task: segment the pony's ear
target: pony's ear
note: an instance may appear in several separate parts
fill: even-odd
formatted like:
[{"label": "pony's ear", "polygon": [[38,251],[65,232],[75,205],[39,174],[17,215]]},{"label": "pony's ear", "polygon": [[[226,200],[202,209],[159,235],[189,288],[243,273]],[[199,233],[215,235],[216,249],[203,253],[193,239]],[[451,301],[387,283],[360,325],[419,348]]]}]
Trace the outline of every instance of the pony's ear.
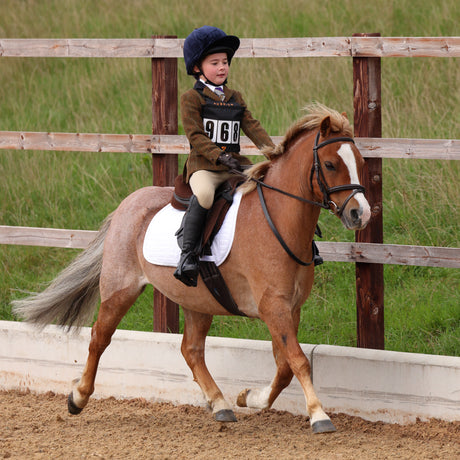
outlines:
[{"label": "pony's ear", "polygon": [[328,136],[331,130],[331,121],[329,116],[328,116],[322,120],[320,127],[320,132],[322,137],[324,138]]},{"label": "pony's ear", "polygon": [[348,120],[348,117],[346,112],[342,112],[342,114],[341,115]]}]

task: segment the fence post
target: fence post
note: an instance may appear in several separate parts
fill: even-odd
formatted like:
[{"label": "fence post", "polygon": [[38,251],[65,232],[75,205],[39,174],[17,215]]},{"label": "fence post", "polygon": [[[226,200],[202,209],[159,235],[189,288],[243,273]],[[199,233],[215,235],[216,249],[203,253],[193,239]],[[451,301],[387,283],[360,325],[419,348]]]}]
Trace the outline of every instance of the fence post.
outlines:
[{"label": "fence post", "polygon": [[[384,287],[383,264],[356,263],[357,332],[357,346],[365,348],[384,349]],[[381,59],[377,57],[353,57],[354,124],[354,133],[356,137],[382,137],[381,112]],[[383,243],[382,185],[382,159],[367,158],[362,181],[366,189],[366,195],[371,207],[372,217],[366,229],[356,232],[355,242]],[[353,34],[354,37],[380,36],[379,32],[372,34]]]},{"label": "fence post", "polygon": [[[152,134],[167,134],[172,135],[178,133],[178,103],[177,74],[177,58],[152,58]],[[179,332],[179,306],[163,295],[158,291],[154,290],[153,323],[155,332]],[[177,155],[167,154],[152,154],[153,185],[160,186],[168,186],[173,185],[178,171],[178,160]],[[175,36],[154,36],[151,38],[178,38]]]}]

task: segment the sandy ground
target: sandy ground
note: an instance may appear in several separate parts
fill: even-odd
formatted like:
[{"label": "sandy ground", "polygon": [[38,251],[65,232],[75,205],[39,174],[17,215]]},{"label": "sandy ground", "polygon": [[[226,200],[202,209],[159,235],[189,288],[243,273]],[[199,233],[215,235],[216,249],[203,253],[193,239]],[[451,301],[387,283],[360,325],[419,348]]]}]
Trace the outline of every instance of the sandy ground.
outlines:
[{"label": "sandy ground", "polygon": [[237,411],[238,423],[224,424],[213,421],[210,413],[204,408],[153,403],[140,399],[119,401],[112,398],[101,400],[92,400],[80,415],[72,416],[67,413],[66,396],[49,393],[42,395],[10,391],[0,393],[0,458],[23,459],[274,459],[384,459],[388,458],[407,459],[460,459],[460,422],[451,423],[435,420],[402,426],[368,422],[356,417],[339,414],[331,417],[338,431],[332,434],[312,435],[308,420],[301,416],[294,416],[289,413],[269,410],[249,414]]}]

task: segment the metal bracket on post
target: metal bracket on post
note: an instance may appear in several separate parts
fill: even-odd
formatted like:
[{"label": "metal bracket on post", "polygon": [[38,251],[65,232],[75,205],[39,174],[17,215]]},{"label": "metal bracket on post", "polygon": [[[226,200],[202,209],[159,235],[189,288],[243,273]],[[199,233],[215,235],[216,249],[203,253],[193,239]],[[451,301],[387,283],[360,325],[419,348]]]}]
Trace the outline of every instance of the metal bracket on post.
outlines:
[{"label": "metal bracket on post", "polygon": [[[384,281],[382,264],[356,263],[357,336],[357,346],[364,348],[384,349]],[[381,59],[377,57],[353,57],[354,125],[354,137],[382,137],[381,110]],[[366,188],[366,195],[371,207],[372,218],[367,227],[363,230],[356,232],[355,242],[383,243],[382,185],[382,160],[378,158],[367,158],[363,176],[362,183]],[[353,34],[353,37],[363,37],[380,36],[379,32],[374,34]]]},{"label": "metal bracket on post", "polygon": [[[178,133],[178,100],[177,77],[177,58],[152,58],[152,134],[163,134],[174,135]],[[179,306],[155,289],[154,294],[154,316],[153,320],[154,326],[154,332],[166,332],[179,333]],[[160,186],[172,186],[178,171],[178,156],[171,154],[152,154],[153,185]],[[169,38],[178,38],[175,36],[153,36],[152,39]]]}]

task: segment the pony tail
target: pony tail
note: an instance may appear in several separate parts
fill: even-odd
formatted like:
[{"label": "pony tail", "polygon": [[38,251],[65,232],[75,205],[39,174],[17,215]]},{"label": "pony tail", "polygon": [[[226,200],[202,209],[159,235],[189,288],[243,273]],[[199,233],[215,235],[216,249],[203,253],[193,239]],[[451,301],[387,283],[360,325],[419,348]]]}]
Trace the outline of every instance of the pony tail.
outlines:
[{"label": "pony tail", "polygon": [[92,322],[99,298],[99,282],[102,265],[102,260],[104,241],[112,218],[112,214],[106,218],[94,240],[90,244],[87,249],[77,256],[71,264],[61,272],[43,292],[34,294],[24,299],[12,301],[13,312],[20,317],[42,329],[53,322],[62,327],[67,326],[67,332],[74,326],[78,329]]}]

